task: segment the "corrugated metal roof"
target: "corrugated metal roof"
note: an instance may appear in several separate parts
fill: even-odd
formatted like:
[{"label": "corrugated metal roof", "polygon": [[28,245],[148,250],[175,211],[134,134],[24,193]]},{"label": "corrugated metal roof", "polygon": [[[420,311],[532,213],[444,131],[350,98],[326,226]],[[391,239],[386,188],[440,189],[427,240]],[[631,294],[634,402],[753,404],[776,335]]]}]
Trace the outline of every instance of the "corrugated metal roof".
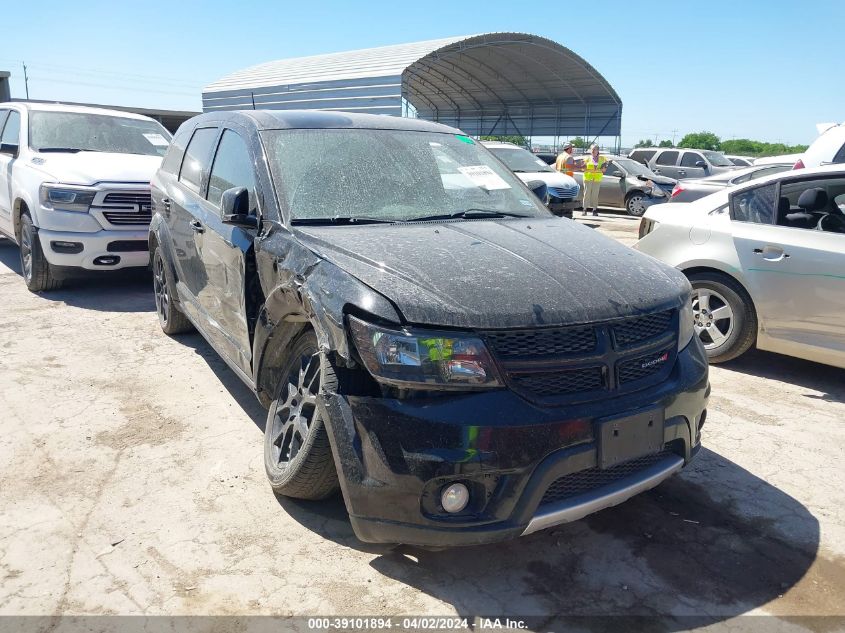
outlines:
[{"label": "corrugated metal roof", "polygon": [[205,93],[294,84],[347,80],[368,77],[399,76],[412,63],[440,48],[466,39],[473,36],[455,37],[327,54],[277,60],[250,67],[230,74],[206,86],[203,92]]},{"label": "corrugated metal roof", "polygon": [[622,100],[596,69],[571,50],[550,39],[523,33],[488,33],[274,61],[237,71],[207,86],[203,92],[204,111],[244,109],[306,109],[350,111],[402,115],[407,110],[420,118],[442,121],[473,134],[492,134],[616,136],[620,133]]}]

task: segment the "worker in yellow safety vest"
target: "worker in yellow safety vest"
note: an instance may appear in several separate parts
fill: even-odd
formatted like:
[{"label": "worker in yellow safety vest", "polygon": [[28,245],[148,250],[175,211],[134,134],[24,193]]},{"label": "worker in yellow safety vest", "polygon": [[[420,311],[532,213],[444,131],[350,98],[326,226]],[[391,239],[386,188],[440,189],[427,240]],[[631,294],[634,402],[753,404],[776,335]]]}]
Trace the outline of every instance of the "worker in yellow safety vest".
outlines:
[{"label": "worker in yellow safety vest", "polygon": [[586,159],[581,162],[583,173],[583,215],[586,216],[591,211],[593,216],[598,216],[597,210],[600,186],[601,181],[607,167],[608,162],[606,158],[600,155],[598,145],[594,144],[590,147],[590,154]]},{"label": "worker in yellow safety vest", "polygon": [[574,176],[575,162],[573,155],[574,148],[572,143],[568,142],[564,144],[561,152],[556,159],[555,168],[558,172],[561,172],[571,177]]}]

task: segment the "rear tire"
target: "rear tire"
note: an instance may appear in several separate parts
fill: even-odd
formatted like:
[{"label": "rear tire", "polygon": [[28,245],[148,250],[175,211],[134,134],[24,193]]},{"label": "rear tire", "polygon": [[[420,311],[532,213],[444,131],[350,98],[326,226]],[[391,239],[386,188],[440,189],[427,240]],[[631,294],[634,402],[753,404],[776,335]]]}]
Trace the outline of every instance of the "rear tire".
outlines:
[{"label": "rear tire", "polygon": [[265,428],[264,456],[265,468],[271,487],[276,494],[308,500],[324,499],[334,494],[339,487],[335,464],[325,424],[316,405],[317,395],[322,391],[334,392],[338,385],[338,379],[331,364],[319,350],[315,333],[309,329],[295,340],[285,360],[275,398],[270,407]]},{"label": "rear tire", "polygon": [[21,270],[27,287],[31,292],[39,292],[59,289],[63,284],[62,280],[56,279],[52,267],[45,257],[36,231],[29,214],[25,212],[21,217],[21,226],[19,239],[20,247]]},{"label": "rear tire", "polygon": [[173,300],[173,285],[167,264],[163,258],[160,247],[156,246],[152,255],[153,281],[155,302],[159,321],[162,331],[166,334],[171,335],[188,332],[194,329],[192,324],[186,316],[181,311]]},{"label": "rear tire", "polygon": [[731,360],[743,354],[753,345],[756,339],[758,325],[756,313],[751,298],[742,286],[730,277],[716,272],[704,272],[688,275],[693,288],[693,310],[695,317],[695,329],[705,348],[709,361],[714,364]]}]

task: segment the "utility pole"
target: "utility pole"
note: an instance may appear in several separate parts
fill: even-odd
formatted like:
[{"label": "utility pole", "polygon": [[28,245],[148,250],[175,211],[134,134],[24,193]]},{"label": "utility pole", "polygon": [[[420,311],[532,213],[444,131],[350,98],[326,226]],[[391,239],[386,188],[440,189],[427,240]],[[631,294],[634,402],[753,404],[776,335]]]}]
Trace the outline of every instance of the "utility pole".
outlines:
[{"label": "utility pole", "polygon": [[29,97],[28,83],[27,68],[25,62],[22,62],[23,72],[24,72],[25,86],[26,98],[28,101]]},{"label": "utility pole", "polygon": [[677,129],[673,129],[672,132],[672,144],[673,148],[675,146],[675,142],[678,131]]}]

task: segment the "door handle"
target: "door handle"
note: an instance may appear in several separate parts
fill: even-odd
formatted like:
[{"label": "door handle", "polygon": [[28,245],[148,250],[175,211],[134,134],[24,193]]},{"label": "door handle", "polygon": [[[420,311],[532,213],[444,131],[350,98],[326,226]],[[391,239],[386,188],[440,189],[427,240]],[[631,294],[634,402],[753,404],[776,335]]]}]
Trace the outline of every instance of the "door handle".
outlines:
[{"label": "door handle", "polygon": [[686,175],[686,172],[683,170],[679,170],[679,175]]},{"label": "door handle", "polygon": [[191,228],[194,232],[199,233],[204,233],[205,229],[201,222],[198,220],[192,220],[190,223]]},{"label": "door handle", "polygon": [[763,248],[754,248],[753,251],[754,254],[762,255],[767,261],[778,261],[790,257],[790,254],[785,253],[783,249],[777,246],[772,246],[768,245]]}]

